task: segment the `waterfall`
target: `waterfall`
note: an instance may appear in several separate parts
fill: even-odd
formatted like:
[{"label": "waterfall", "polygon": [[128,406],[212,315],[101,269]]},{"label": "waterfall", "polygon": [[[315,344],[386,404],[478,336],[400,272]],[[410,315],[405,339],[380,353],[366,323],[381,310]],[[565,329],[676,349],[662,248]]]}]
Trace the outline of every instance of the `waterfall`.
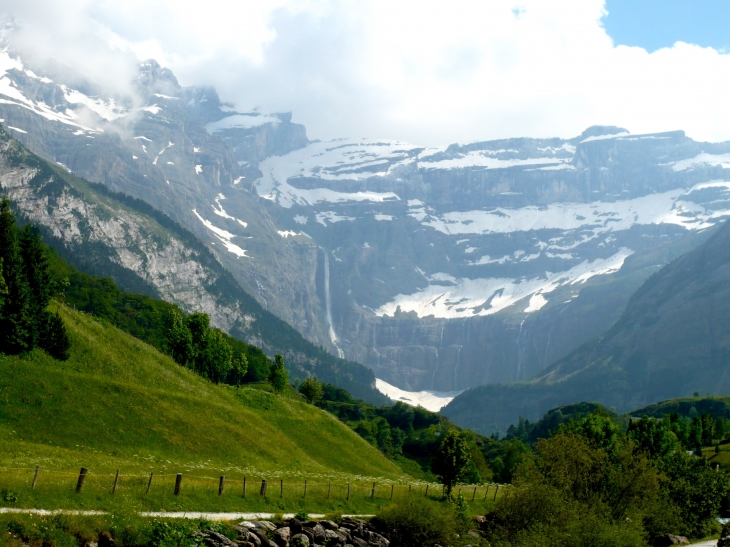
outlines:
[{"label": "waterfall", "polygon": [[518,354],[517,355],[517,367],[515,381],[519,381],[521,372],[521,368],[523,353],[520,342],[520,339],[522,332],[523,325],[526,319],[525,317],[520,324],[518,335],[516,341]]},{"label": "waterfall", "polygon": [[329,261],[328,252],[322,248],[324,255],[324,289],[325,293],[326,315],[329,327],[329,335],[331,340],[337,351],[339,358],[345,358],[344,352],[337,343],[337,337],[333,327],[331,308],[330,288],[329,279],[330,279],[329,272]]},{"label": "waterfall", "polygon": [[453,389],[454,391],[458,390],[458,371],[460,363],[460,354],[463,347],[464,346],[460,346],[457,353],[457,358],[455,367],[454,372],[454,384]]},{"label": "waterfall", "polygon": [[441,327],[440,337],[440,341],[439,348],[437,348],[437,360],[436,365],[432,374],[431,389],[433,392],[435,389],[435,377],[438,371],[440,364],[440,352],[443,348],[443,339],[445,324]]}]

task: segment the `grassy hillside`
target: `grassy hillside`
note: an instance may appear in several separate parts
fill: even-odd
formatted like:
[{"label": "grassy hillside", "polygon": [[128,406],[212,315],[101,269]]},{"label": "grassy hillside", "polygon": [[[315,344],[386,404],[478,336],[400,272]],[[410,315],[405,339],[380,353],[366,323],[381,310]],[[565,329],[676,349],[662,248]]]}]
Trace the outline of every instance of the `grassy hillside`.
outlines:
[{"label": "grassy hillside", "polygon": [[333,416],[294,397],[280,396],[250,387],[234,388],[212,384],[173,362],[150,346],[110,326],[103,325],[90,316],[58,305],[72,341],[72,357],[66,362],[57,362],[38,350],[24,357],[0,356],[0,483],[7,488],[11,477],[21,477],[26,485],[31,474],[7,469],[40,466],[45,470],[69,472],[68,488],[80,466],[88,467],[97,477],[122,469],[122,474],[141,477],[152,471],[161,476],[180,472],[200,475],[278,479],[345,482],[390,481],[405,477],[398,467]]}]

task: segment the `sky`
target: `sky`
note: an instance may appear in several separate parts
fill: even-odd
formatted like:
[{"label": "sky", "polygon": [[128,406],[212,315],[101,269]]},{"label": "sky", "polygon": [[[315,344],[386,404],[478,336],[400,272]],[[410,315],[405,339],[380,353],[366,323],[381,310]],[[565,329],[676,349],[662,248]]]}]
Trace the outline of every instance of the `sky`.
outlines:
[{"label": "sky", "polygon": [[239,110],[293,111],[293,121],[306,125],[309,138],[329,139],[342,137],[398,139],[427,146],[511,137],[574,137],[591,125],[616,125],[637,133],[683,129],[694,139],[712,141],[730,140],[730,57],[726,30],[730,21],[730,2],[709,0],[447,0],[209,0],[205,3],[182,0],[0,0],[0,12],[18,25],[13,37],[15,48],[38,67],[51,62],[68,66],[109,93],[126,93],[139,61],[152,57],[175,72],[182,85],[213,85],[223,100],[234,103]]}]

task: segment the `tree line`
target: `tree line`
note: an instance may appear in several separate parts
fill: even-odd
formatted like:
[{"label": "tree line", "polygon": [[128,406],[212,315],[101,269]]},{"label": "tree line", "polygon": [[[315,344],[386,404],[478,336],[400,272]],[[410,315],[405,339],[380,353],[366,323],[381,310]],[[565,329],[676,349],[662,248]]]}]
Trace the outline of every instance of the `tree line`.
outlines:
[{"label": "tree line", "polygon": [[0,352],[15,355],[25,353],[37,348],[60,360],[68,360],[71,343],[59,313],[53,313],[47,309],[52,298],[58,293],[60,286],[53,282],[45,249],[38,232],[27,224],[19,234],[9,200],[4,197],[0,202]]},{"label": "tree line", "polygon": [[[218,329],[210,327],[210,320],[208,314],[197,312],[184,316],[179,310],[172,308],[167,311],[165,332],[168,352],[177,363],[193,370],[202,376],[216,383],[223,382],[232,385],[239,385],[246,382],[249,367],[247,355],[235,347],[227,336]],[[282,392],[289,382],[282,354],[276,354],[274,360],[270,365],[266,379],[272,386],[276,392]],[[257,373],[256,380],[262,379]]]}]

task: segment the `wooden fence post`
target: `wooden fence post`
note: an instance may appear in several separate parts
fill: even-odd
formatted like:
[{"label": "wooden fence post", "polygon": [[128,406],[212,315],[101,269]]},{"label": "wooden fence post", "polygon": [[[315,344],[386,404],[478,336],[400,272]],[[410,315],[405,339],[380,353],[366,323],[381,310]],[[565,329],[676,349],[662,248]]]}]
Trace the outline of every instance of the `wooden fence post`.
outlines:
[{"label": "wooden fence post", "polygon": [[391,491],[390,500],[394,499],[393,498],[394,489],[394,485],[393,483],[391,487]]},{"label": "wooden fence post", "polygon": [[497,494],[499,489],[499,485],[497,485],[496,488],[493,501],[496,501]]},{"label": "wooden fence post", "polygon": [[306,499],[307,487],[307,480],[305,480],[304,483],[304,491],[303,495],[304,499]]},{"label": "wooden fence post", "polygon": [[245,499],[246,495],[246,477],[244,477],[243,482],[243,496]]},{"label": "wooden fence post", "polygon": [[223,494],[225,485],[225,476],[220,476],[219,482],[218,495],[220,496]]},{"label": "wooden fence post", "polygon": [[408,493],[411,494],[412,485],[410,483],[408,486]]},{"label": "wooden fence post", "polygon": [[176,476],[175,486],[174,490],[174,494],[175,496],[179,496],[180,495],[180,491],[182,479],[182,473],[178,473]]},{"label": "wooden fence post", "polygon": [[443,485],[442,488],[442,499],[445,499],[445,485]]},{"label": "wooden fence post", "polygon": [[350,499],[351,491],[350,483],[347,483],[347,501],[351,500]]},{"label": "wooden fence post", "polygon": [[120,474],[120,470],[117,470],[113,486],[112,494],[115,494],[117,487]]},{"label": "wooden fence post", "polygon": [[32,484],[32,489],[35,489],[36,484],[38,479],[40,468],[40,466],[36,466],[34,478]]},{"label": "wooden fence post", "polygon": [[470,501],[474,502],[477,489],[476,485],[473,492],[472,500]]},{"label": "wooden fence post", "polygon": [[149,494],[153,478],[153,472],[151,472],[146,492],[146,494]]},{"label": "wooden fence post", "polygon": [[428,492],[429,486],[427,483],[425,491],[425,497],[428,497]]},{"label": "wooden fence post", "polygon": [[267,484],[267,480],[263,478],[260,491],[260,496],[262,497],[266,497]]},{"label": "wooden fence post", "polygon": [[330,497],[331,489],[331,482],[328,483],[328,488],[327,499],[331,498]]},{"label": "wooden fence post", "polygon": [[86,477],[87,473],[87,469],[85,468],[81,468],[80,471],[79,476],[76,487],[76,493],[80,493],[84,484]]},{"label": "wooden fence post", "polygon": [[374,500],[376,485],[376,483],[373,483],[371,494],[371,500]]},{"label": "wooden fence post", "polygon": [[483,501],[486,501],[488,495],[489,489],[489,485],[488,483],[486,489],[484,499]]}]

